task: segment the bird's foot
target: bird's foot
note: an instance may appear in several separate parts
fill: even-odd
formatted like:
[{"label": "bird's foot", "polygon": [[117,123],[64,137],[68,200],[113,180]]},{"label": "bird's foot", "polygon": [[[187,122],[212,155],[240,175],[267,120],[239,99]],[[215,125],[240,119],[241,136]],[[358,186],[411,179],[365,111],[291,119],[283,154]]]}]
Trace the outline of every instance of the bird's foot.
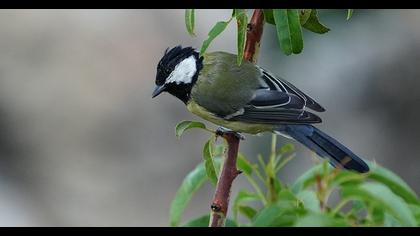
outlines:
[{"label": "bird's foot", "polygon": [[233,134],[237,139],[241,140],[245,140],[245,137],[241,134],[237,132],[231,130],[223,127],[218,127],[220,128],[217,128],[216,132],[216,136],[220,136],[223,137],[228,134]]}]

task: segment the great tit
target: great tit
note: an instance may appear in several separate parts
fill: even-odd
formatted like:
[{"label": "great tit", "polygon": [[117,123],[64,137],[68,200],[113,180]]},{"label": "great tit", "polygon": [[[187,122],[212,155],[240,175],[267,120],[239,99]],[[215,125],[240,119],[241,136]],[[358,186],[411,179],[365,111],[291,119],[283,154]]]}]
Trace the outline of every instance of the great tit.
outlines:
[{"label": "great tit", "polygon": [[237,63],[237,56],[226,52],[210,52],[201,56],[193,47],[185,47],[177,46],[169,50],[167,49],[157,66],[156,87],[151,97],[155,97],[164,92],[168,92],[182,101],[190,112],[212,123],[236,132],[254,134],[265,132],[273,132],[296,140],[322,157],[327,158],[333,166],[364,173],[369,171],[369,167],[364,161],[343,145],[311,124],[322,122],[318,116],[306,110],[307,108],[317,112],[322,112],[326,110],[313,99],[284,79],[275,75],[263,68],[248,61],[243,61],[239,67]]}]

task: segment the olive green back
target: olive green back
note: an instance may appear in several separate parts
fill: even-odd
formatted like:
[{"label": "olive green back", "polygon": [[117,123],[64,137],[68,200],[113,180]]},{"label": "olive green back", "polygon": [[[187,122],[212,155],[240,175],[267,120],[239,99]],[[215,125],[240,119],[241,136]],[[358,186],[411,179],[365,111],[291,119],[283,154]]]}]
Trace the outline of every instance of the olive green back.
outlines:
[{"label": "olive green back", "polygon": [[260,85],[260,71],[255,65],[248,61],[243,61],[241,66],[237,66],[236,55],[224,52],[213,52],[204,55],[204,66],[199,75],[198,79],[191,92],[191,95],[195,102],[204,107],[209,111],[219,115],[224,116],[234,113],[240,109],[252,99],[255,91]]}]

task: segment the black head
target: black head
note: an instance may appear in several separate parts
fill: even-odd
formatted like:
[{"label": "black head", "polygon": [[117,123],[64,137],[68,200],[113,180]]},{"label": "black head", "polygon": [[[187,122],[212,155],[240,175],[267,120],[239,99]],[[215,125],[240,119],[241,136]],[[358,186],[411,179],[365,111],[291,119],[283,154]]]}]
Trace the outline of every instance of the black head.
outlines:
[{"label": "black head", "polygon": [[185,103],[189,100],[191,89],[198,77],[199,71],[203,68],[202,62],[203,58],[199,57],[199,53],[191,47],[182,48],[181,46],[177,46],[169,50],[167,49],[157,66],[157,73],[155,82],[156,86],[152,96],[155,97],[165,91],[177,97]]}]

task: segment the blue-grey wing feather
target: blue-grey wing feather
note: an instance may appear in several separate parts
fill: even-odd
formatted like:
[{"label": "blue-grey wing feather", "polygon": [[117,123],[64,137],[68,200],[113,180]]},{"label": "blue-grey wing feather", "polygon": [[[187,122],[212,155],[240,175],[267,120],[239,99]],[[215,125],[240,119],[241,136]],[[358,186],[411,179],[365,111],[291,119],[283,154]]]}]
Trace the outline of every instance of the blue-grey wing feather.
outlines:
[{"label": "blue-grey wing feather", "polygon": [[240,121],[253,123],[280,124],[303,124],[318,123],[322,122],[321,118],[314,114],[305,110],[306,107],[314,108],[313,104],[318,104],[301,92],[288,84],[272,76],[265,70],[261,69],[261,84],[260,88],[256,90],[252,99],[238,113],[228,117],[229,120],[236,121]]},{"label": "blue-grey wing feather", "polygon": [[281,91],[287,93],[293,94],[299,97],[305,102],[305,106],[313,110],[318,112],[322,112],[326,110],[318,103],[313,99],[294,86],[294,85],[282,78],[274,75],[272,74],[267,70],[261,67],[259,67],[262,73],[261,77],[266,84],[268,89],[273,90]]},{"label": "blue-grey wing feather", "polygon": [[299,124],[320,123],[322,120],[316,115],[310,112],[297,109],[283,108],[257,108],[253,106],[245,106],[243,110],[242,114],[237,115],[230,118],[229,120],[234,121],[239,121],[251,123],[260,123],[277,125],[282,124]]}]

